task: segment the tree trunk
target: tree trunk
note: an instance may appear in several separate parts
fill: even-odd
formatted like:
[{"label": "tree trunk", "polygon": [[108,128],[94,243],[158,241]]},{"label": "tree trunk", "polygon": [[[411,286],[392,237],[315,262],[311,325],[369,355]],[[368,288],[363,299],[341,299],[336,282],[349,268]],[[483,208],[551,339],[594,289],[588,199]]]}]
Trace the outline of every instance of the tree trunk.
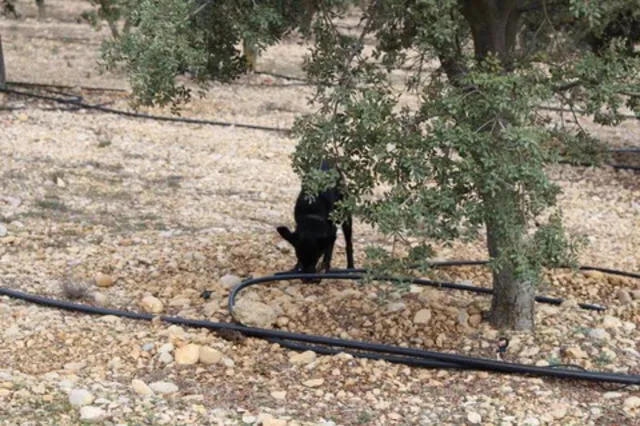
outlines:
[{"label": "tree trunk", "polygon": [[2,45],[2,38],[0,33],[0,88],[4,89],[5,87],[6,89],[6,75],[4,59]]},{"label": "tree trunk", "polygon": [[258,50],[256,46],[252,43],[243,38],[243,56],[245,59],[248,72],[255,72],[258,55]]},{"label": "tree trunk", "polygon": [[516,43],[516,36],[521,12],[518,6],[519,0],[461,0],[462,12],[470,25],[474,42],[475,55],[477,60],[481,60],[490,54],[496,55],[501,61],[506,70],[510,69],[513,60],[512,53]]},{"label": "tree trunk", "polygon": [[[517,265],[512,261],[501,256],[505,248],[513,244],[504,233],[504,224],[490,218],[486,219],[487,246],[491,259],[501,259],[500,267],[493,272],[493,294],[489,319],[493,326],[499,329],[532,330],[535,325],[534,305],[535,301],[535,288],[533,283],[524,280],[516,274]],[[517,210],[512,209],[514,216],[518,214]]]},{"label": "tree trunk", "polygon": [[36,4],[38,9],[38,21],[44,21],[46,18],[46,10],[44,0],[36,0]]},{"label": "tree trunk", "polygon": [[[498,328],[529,330],[534,328],[534,314],[535,290],[533,283],[525,281],[521,275],[515,258],[510,255],[524,236],[526,224],[520,212],[518,191],[508,182],[504,182],[497,195],[482,197],[489,212],[485,220],[487,235],[487,247],[491,258],[500,260],[499,266],[493,273],[493,295],[490,316],[491,323]],[[513,56],[520,14],[518,0],[461,0],[461,10],[470,26],[473,38],[476,60],[481,61],[489,55],[494,55],[501,60],[503,68],[502,72],[510,72],[512,68]],[[500,149],[500,144],[496,143],[496,149]]]}]

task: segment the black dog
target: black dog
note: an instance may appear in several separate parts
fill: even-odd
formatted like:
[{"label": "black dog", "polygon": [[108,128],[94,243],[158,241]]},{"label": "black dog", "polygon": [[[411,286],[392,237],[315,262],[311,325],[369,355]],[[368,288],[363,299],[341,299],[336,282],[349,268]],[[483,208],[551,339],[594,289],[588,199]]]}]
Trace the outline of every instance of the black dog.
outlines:
[{"label": "black dog", "polygon": [[[329,217],[336,203],[342,199],[342,194],[339,185],[321,193],[311,202],[306,199],[303,190],[299,195],[295,204],[294,215],[296,223],[296,229],[293,233],[286,226],[281,226],[276,229],[282,237],[294,246],[297,259],[297,263],[292,272],[300,273],[315,273],[319,259],[323,255],[322,269],[326,272],[330,270],[331,259],[335,241],[337,237],[337,227]],[[354,268],[352,240],[352,220],[350,215],[341,226],[345,237],[347,261],[348,268]],[[329,167],[327,161],[322,161],[321,170],[328,171]]]}]

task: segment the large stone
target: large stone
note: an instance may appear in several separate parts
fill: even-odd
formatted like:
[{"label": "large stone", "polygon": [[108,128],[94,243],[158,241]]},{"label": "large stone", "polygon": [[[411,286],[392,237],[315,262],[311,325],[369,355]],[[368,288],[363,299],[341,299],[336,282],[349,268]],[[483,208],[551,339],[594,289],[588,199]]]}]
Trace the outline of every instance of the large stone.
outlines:
[{"label": "large stone", "polygon": [[616,292],[616,297],[622,304],[627,305],[632,303],[632,299],[630,293],[624,289],[618,289]]},{"label": "large stone", "polygon": [[322,378],[318,378],[316,379],[310,379],[303,382],[302,383],[304,386],[309,387],[317,387],[321,386],[324,382],[324,379]]},{"label": "large stone", "polygon": [[164,310],[164,306],[162,302],[157,298],[151,295],[147,295],[141,300],[140,305],[143,311],[154,314],[159,314]]},{"label": "large stone", "polygon": [[102,273],[100,273],[95,276],[95,282],[96,286],[103,288],[105,288],[113,286],[115,282],[114,278],[110,275]]},{"label": "large stone", "polygon": [[226,274],[219,279],[219,284],[224,288],[230,289],[240,283],[242,280],[241,278],[235,275],[230,274]]},{"label": "large stone", "polygon": [[106,416],[106,412],[101,408],[93,406],[85,406],[80,409],[80,421],[84,423],[99,423],[105,420]]},{"label": "large stone", "polygon": [[183,365],[192,365],[197,363],[199,359],[200,355],[200,346],[195,344],[187,344],[175,350],[175,363]]},{"label": "large stone", "polygon": [[135,392],[139,395],[144,396],[150,396],[154,394],[153,390],[145,383],[141,380],[137,379],[133,379],[132,382],[132,387],[134,391]]},{"label": "large stone", "polygon": [[387,305],[386,310],[388,313],[398,312],[402,311],[406,309],[406,304],[403,302],[395,302]]},{"label": "large stone", "polygon": [[588,334],[592,339],[606,341],[610,341],[611,337],[607,331],[602,328],[595,328],[590,330]]},{"label": "large stone", "polygon": [[623,409],[626,411],[631,412],[640,411],[640,397],[636,396],[632,396],[627,398],[626,398],[623,404]]},{"label": "large stone", "polygon": [[155,392],[161,394],[170,394],[178,392],[179,389],[178,386],[170,382],[164,382],[160,381],[156,382],[150,384],[149,387]]},{"label": "large stone", "polygon": [[221,362],[223,358],[223,356],[221,352],[215,349],[208,346],[201,346],[199,352],[199,359],[201,363],[206,364],[215,364]]},{"label": "large stone", "polygon": [[416,313],[413,320],[414,324],[417,324],[424,325],[428,324],[430,320],[432,315],[431,310],[427,309],[422,309],[417,312]]},{"label": "large stone", "polygon": [[242,299],[235,305],[234,314],[239,321],[245,325],[250,326],[265,328],[271,327],[276,321],[278,316],[276,310],[270,306],[261,302],[246,299]]},{"label": "large stone", "polygon": [[95,398],[88,390],[84,389],[73,389],[69,394],[69,402],[72,406],[77,407],[81,407],[86,405],[90,405],[95,399]]},{"label": "large stone", "polygon": [[289,359],[290,363],[294,365],[308,364],[316,360],[317,356],[315,352],[311,351],[305,351],[305,352],[293,354]]},{"label": "large stone", "polygon": [[468,420],[470,424],[481,424],[482,422],[482,418],[480,414],[476,412],[472,411],[467,413],[467,420]]}]

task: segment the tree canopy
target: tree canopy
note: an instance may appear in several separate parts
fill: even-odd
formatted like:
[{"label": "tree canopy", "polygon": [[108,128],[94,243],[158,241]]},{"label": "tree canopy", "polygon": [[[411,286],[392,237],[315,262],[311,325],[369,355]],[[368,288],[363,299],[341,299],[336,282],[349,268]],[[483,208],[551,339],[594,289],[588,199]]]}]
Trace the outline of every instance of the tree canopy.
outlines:
[{"label": "tree canopy", "polygon": [[[344,0],[287,2],[144,0],[129,6],[126,12],[136,28],[106,46],[104,55],[107,65],[124,64],[131,78],[136,102],[144,105],[188,101],[189,90],[176,84],[175,76],[186,71],[202,84],[209,79],[228,80],[245,71],[238,45],[245,38],[262,47],[278,42],[288,32],[297,29],[308,35],[313,47],[303,66],[309,81],[316,86],[313,102],[317,110],[296,120],[295,133],[299,141],[292,163],[312,194],[330,183],[311,172],[325,157],[338,164],[347,184],[347,197],[341,206],[406,246],[403,257],[377,246],[367,249],[372,259],[401,270],[427,259],[433,242],[475,238],[485,232],[493,273],[492,323],[498,327],[530,329],[534,326],[533,298],[544,267],[575,264],[579,240],[564,233],[561,213],[555,206],[560,188],[548,178],[544,167],[558,161],[562,153],[593,150],[597,143],[582,127],[560,128],[539,107],[543,105],[560,107],[591,116],[598,124],[615,125],[621,122],[621,112],[628,108],[640,117],[640,59],[634,47],[640,38],[640,0],[615,0],[604,2],[581,0],[375,0],[359,2],[360,22],[352,29],[337,25],[356,2]],[[397,85],[393,71],[406,68],[410,76],[405,86]]]}]

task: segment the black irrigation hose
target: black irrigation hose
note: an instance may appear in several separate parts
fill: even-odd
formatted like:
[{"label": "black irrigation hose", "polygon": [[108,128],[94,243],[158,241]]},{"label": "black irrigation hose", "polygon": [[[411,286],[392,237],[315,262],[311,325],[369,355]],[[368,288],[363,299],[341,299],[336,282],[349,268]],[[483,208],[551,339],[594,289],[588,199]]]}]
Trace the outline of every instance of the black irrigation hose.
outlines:
[{"label": "black irrigation hose", "polygon": [[6,84],[15,86],[24,87],[36,87],[47,88],[49,87],[67,89],[73,89],[78,88],[82,90],[90,91],[94,91],[128,93],[129,91],[125,89],[113,88],[109,88],[89,86],[76,86],[57,84],[33,83],[34,82],[8,81],[7,80]]},{"label": "black irrigation hose", "polygon": [[[448,260],[446,261],[435,261],[427,262],[429,266],[434,267],[465,266],[481,266],[490,264],[488,260]],[[581,265],[577,269],[585,271],[597,271],[608,274],[628,277],[638,279],[640,279],[640,273],[636,273],[601,267],[585,265]],[[344,273],[350,272],[357,273],[366,273],[366,270],[362,268],[357,268],[355,269],[332,269],[331,272]],[[279,272],[274,275],[282,275],[286,273]],[[569,267],[565,267],[557,269],[572,269]]]},{"label": "black irrigation hose", "polygon": [[[174,122],[207,125],[225,127],[233,127],[272,132],[282,133],[287,135],[291,133],[292,129],[267,126],[200,119],[164,116],[126,111],[105,107],[104,104],[89,104],[80,101],[42,95],[5,88],[0,88],[0,92],[2,92],[60,103],[73,105],[77,108],[82,108],[120,115],[134,118],[149,119],[160,121]],[[617,170],[640,170],[640,166],[636,166],[615,164],[607,164]],[[558,163],[565,164],[575,164],[568,160],[563,160]],[[577,165],[589,167],[592,164],[583,163]],[[637,152],[635,151],[610,151],[613,152]],[[260,73],[270,75],[276,75],[278,74]],[[64,94],[67,96],[76,96],[74,95]],[[38,85],[31,83],[32,85],[37,87]],[[286,78],[284,75],[280,78]],[[100,90],[96,87],[95,90]]]},{"label": "black irrigation hose", "polygon": [[[311,335],[274,330],[256,328],[230,323],[219,323],[201,320],[194,320],[177,317],[159,316],[161,321],[190,327],[205,328],[212,330],[219,330],[224,329],[237,331],[249,336],[271,339],[290,340],[315,344],[360,350],[367,352],[366,356],[372,352],[384,354],[383,360],[389,355],[398,362],[402,360],[396,356],[424,360],[433,360],[455,365],[455,368],[465,368],[506,373],[511,373],[574,379],[598,382],[610,382],[631,385],[640,385],[640,376],[615,373],[609,373],[542,367],[511,363],[482,358],[393,346],[389,345]],[[149,321],[154,319],[155,315],[96,307],[70,302],[56,300],[0,287],[0,294],[45,306],[90,314],[109,315]],[[260,278],[264,282],[269,278],[273,277]],[[413,362],[411,359],[402,361]]]},{"label": "black irrigation hose", "polygon": [[160,121],[176,122],[227,127],[233,127],[257,130],[283,133],[287,134],[291,132],[290,129],[248,124],[235,123],[211,120],[165,116],[161,116],[143,113],[138,113],[114,109],[101,106],[78,102],[56,97],[42,95],[5,88],[0,88],[0,92],[50,101],[65,104],[69,104],[88,109],[136,118],[149,119]]},{"label": "black irrigation hose", "polygon": [[[474,286],[443,281],[438,281],[415,278],[402,279],[393,277],[384,276],[370,277],[377,281],[408,282],[417,285],[466,291],[482,294],[492,294],[493,290],[490,288]],[[323,278],[340,279],[361,280],[365,278],[367,271],[363,269],[344,269],[340,270],[332,270],[325,274],[307,274],[303,276],[286,273],[276,273],[274,277],[273,281],[277,281],[303,278],[316,279]],[[229,297],[229,309],[231,313],[237,294],[246,287],[263,283],[263,281],[254,282],[253,280],[249,280],[240,284],[233,289]],[[545,296],[535,296],[536,302],[554,305],[561,305],[564,301],[564,299]],[[604,311],[608,308],[600,305],[583,303],[579,303],[578,306],[587,310]]]},{"label": "black irrigation hose", "polygon": [[365,358],[373,360],[382,360],[394,363],[398,363],[416,367],[429,368],[468,369],[470,368],[463,365],[435,360],[418,358],[387,355],[372,352],[354,351],[334,349],[325,346],[313,345],[308,345],[296,343],[281,339],[273,338],[266,340],[279,345],[297,351],[311,351],[325,355],[336,355],[340,353],[346,353],[355,357],[361,358]]}]

